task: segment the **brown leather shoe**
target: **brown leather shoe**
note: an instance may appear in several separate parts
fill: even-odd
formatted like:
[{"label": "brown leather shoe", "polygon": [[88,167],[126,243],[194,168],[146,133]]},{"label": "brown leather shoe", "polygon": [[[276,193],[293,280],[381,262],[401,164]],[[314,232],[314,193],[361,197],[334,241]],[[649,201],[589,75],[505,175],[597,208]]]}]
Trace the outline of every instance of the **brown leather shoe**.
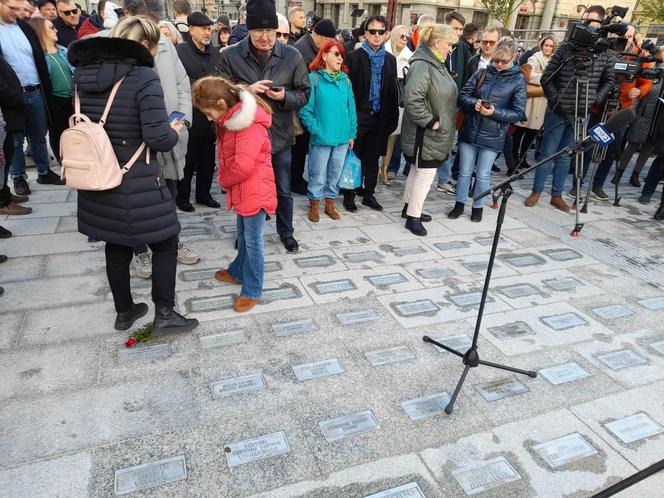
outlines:
[{"label": "brown leather shoe", "polygon": [[12,202],[7,206],[3,208],[0,208],[0,214],[11,215],[26,215],[32,212],[32,208],[22,206],[18,204]]},{"label": "brown leather shoe", "polygon": [[251,310],[257,303],[258,305],[258,300],[251,299],[243,296],[239,296],[234,302],[233,309],[237,312],[245,312]]},{"label": "brown leather shoe", "polygon": [[237,285],[241,283],[241,282],[237,280],[229,273],[227,269],[219,269],[215,274],[215,279],[221,282],[223,282]]},{"label": "brown leather shoe", "polygon": [[559,210],[565,212],[570,212],[570,208],[567,203],[563,200],[561,196],[552,196],[551,199],[550,204],[557,208]]},{"label": "brown leather shoe", "polygon": [[12,194],[11,197],[11,201],[9,202],[16,204],[22,204],[29,201],[29,196],[27,195],[18,195]]},{"label": "brown leather shoe", "polygon": [[335,206],[335,200],[333,199],[326,198],[325,201],[325,208],[324,212],[332,219],[335,220],[339,220],[340,216],[338,212],[336,211]]},{"label": "brown leather shoe", "polygon": [[308,217],[310,221],[315,223],[319,222],[319,211],[320,201],[318,200],[314,200],[310,199],[309,202],[309,213]]},{"label": "brown leather shoe", "polygon": [[525,206],[529,207],[533,207],[534,206],[538,203],[541,193],[539,192],[532,192],[527,198],[524,202]]}]

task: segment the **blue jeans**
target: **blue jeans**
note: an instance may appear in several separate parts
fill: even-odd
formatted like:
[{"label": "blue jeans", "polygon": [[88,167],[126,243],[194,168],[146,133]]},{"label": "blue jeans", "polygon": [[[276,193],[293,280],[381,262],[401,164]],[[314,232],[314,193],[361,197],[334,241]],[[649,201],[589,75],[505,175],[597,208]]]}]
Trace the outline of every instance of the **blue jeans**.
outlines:
[{"label": "blue jeans", "polygon": [[255,300],[259,299],[262,293],[264,272],[264,244],[263,237],[265,221],[265,212],[261,210],[253,216],[244,216],[238,215],[236,224],[237,228],[238,253],[235,259],[230,265],[228,271],[234,278],[242,283],[240,295]]},{"label": "blue jeans", "polygon": [[49,172],[49,160],[48,151],[46,143],[46,137],[48,130],[48,118],[46,108],[41,90],[37,90],[29,93],[23,93],[25,108],[25,132],[14,132],[13,136],[15,153],[14,158],[10,166],[10,171],[12,178],[26,178],[25,161],[23,150],[23,145],[24,137],[27,131],[32,160],[33,158],[39,175],[43,175]]},{"label": "blue jeans", "polygon": [[293,235],[293,202],[291,190],[291,147],[289,147],[278,153],[272,154],[272,162],[275,178],[277,196],[276,227],[281,240],[285,238]]},{"label": "blue jeans", "polygon": [[[394,172],[395,174],[399,171],[401,164],[402,153],[401,140],[401,135],[397,135],[396,141],[394,147],[392,156],[390,162],[388,166],[388,171]],[[409,161],[405,159],[405,163],[403,171],[403,176],[408,176],[410,169],[411,165]]]},{"label": "blue jeans", "polygon": [[310,144],[309,150],[308,169],[308,198],[314,200],[320,200],[324,198],[333,199],[339,195],[339,189],[337,185],[342,172],[345,158],[348,148],[348,143],[335,146],[314,145]]},{"label": "blue jeans", "polygon": [[443,184],[449,181],[451,177],[451,173],[452,165],[454,161],[454,157],[450,151],[447,157],[443,162],[439,168],[438,166],[437,173],[437,180],[439,184]]},{"label": "blue jeans", "polygon": [[[560,115],[547,108],[544,121],[544,131],[541,155],[545,158],[555,153],[572,144],[574,135],[574,129],[572,124],[570,124],[566,117]],[[536,169],[532,192],[541,193],[544,189],[544,183],[553,169],[553,176],[551,196],[561,196],[564,189],[566,177],[568,173],[572,156],[565,154],[551,161],[548,162]]]},{"label": "blue jeans", "polygon": [[[488,189],[490,185],[492,166],[499,153],[496,151],[463,142],[459,142],[459,176],[456,188],[456,201],[465,204],[468,197],[471,176],[474,168],[476,173],[476,180],[474,190],[474,196]],[[481,208],[484,204],[485,198],[473,202],[473,208]]]}]

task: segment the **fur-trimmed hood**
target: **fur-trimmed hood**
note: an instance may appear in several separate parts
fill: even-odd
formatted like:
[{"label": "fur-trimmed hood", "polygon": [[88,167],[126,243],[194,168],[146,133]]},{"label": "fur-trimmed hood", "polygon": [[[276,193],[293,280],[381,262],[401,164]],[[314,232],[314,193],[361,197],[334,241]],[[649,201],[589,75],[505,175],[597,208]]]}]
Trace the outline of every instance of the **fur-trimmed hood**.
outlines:
[{"label": "fur-trimmed hood", "polygon": [[149,51],[141,44],[131,40],[99,36],[78,40],[70,45],[68,51],[68,59],[70,64],[78,68],[96,68],[96,77],[92,79],[88,78],[84,81],[78,79],[79,70],[75,73],[74,83],[84,90],[92,92],[104,92],[120,79],[128,74],[133,67],[139,66],[154,67],[154,59]]},{"label": "fur-trimmed hood", "polygon": [[237,132],[246,129],[254,123],[262,125],[266,128],[270,128],[272,121],[272,116],[261,107],[252,93],[243,89],[240,94],[241,101],[232,107],[227,114],[220,119],[219,124],[230,131]]}]

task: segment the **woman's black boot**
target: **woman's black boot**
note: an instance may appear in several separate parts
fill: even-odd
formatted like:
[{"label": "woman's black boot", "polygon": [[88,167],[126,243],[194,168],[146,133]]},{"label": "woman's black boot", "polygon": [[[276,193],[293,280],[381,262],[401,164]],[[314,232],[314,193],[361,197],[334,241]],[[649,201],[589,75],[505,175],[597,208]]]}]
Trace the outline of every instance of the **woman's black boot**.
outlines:
[{"label": "woman's black boot", "polygon": [[474,208],[473,206],[471,214],[471,221],[474,222],[479,222],[482,220],[483,208]]},{"label": "woman's black boot", "polygon": [[427,236],[427,231],[422,224],[420,218],[417,218],[408,216],[406,221],[405,226],[408,229],[414,234],[420,236]]},{"label": "woman's black boot", "polygon": [[[428,222],[432,221],[432,219],[431,215],[425,213],[421,213],[420,220],[423,222]],[[404,219],[407,219],[407,215],[408,203],[405,203],[401,213],[401,217]]]},{"label": "woman's black boot", "polygon": [[464,203],[460,202],[457,201],[452,211],[448,214],[448,218],[452,219],[456,219],[460,217],[463,214],[464,210]]}]

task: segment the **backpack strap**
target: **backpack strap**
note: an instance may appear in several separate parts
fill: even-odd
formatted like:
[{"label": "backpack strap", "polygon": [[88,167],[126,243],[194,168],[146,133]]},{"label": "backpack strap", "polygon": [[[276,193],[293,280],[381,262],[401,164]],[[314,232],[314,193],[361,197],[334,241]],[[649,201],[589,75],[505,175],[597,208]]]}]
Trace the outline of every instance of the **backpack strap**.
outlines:
[{"label": "backpack strap", "polygon": [[[124,77],[117,81],[114,85],[110,93],[106,106],[102,115],[99,121],[99,124],[104,125],[111,107],[118,90],[123,81],[124,81],[125,77]],[[80,103],[79,105],[79,110],[75,111],[78,113],[80,109]]]},{"label": "backpack strap", "polygon": [[[142,153],[146,148],[146,144],[143,142],[134,154],[126,164],[121,168],[123,173],[126,174],[129,170],[139,158]],[[150,162],[150,151],[147,147],[146,158],[146,163],[149,164]]]}]

